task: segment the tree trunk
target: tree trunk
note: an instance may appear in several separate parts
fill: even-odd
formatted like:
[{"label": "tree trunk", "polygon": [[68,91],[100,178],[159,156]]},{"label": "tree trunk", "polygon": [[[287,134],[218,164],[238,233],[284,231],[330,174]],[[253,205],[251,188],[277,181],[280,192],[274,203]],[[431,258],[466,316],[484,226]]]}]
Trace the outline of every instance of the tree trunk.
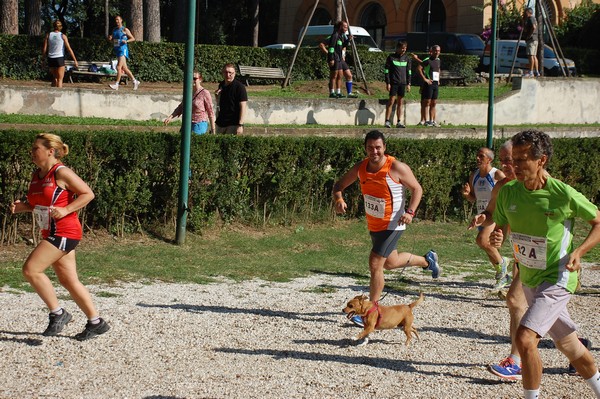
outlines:
[{"label": "tree trunk", "polygon": [[160,42],[161,37],[160,10],[160,0],[145,0],[145,13],[144,22],[145,24],[144,33],[146,36],[144,39],[150,42]]},{"label": "tree trunk", "polygon": [[144,39],[143,11],[143,0],[131,0],[130,16],[131,20],[129,25],[127,26],[137,41],[143,41]]},{"label": "tree trunk", "polygon": [[41,14],[42,4],[41,0],[25,0],[25,34],[32,36],[38,36],[42,34],[41,19]]},{"label": "tree trunk", "polygon": [[171,41],[178,42],[182,43],[186,41],[187,12],[188,8],[186,0],[175,0],[175,9],[180,11],[174,13],[172,34]]},{"label": "tree trunk", "polygon": [[336,22],[339,21],[343,20],[343,13],[342,4],[342,0],[336,0],[336,5],[335,20]]},{"label": "tree trunk", "polygon": [[258,47],[259,35],[259,6],[260,0],[253,0],[252,3],[252,43],[253,47]]},{"label": "tree trunk", "polygon": [[105,0],[105,37],[107,37],[109,35],[110,31],[110,15],[109,0]]},{"label": "tree trunk", "polygon": [[0,0],[0,34],[9,34],[18,35],[18,0]]}]

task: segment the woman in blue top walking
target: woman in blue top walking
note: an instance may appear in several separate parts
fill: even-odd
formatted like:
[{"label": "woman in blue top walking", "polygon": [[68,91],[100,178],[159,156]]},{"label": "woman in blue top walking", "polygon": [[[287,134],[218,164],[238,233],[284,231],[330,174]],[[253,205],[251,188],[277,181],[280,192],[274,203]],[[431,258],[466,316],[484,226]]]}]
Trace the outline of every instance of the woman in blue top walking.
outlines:
[{"label": "woman in blue top walking", "polygon": [[121,16],[116,16],[115,19],[116,27],[113,31],[112,35],[108,35],[108,40],[112,42],[114,51],[118,61],[116,69],[117,71],[117,76],[116,83],[108,85],[114,90],[118,90],[121,77],[123,73],[127,74],[133,82],[134,88],[132,89],[137,90],[140,83],[134,76],[128,67],[126,61],[129,57],[128,42],[136,41],[134,37],[131,33],[129,29],[123,26],[123,21]]}]

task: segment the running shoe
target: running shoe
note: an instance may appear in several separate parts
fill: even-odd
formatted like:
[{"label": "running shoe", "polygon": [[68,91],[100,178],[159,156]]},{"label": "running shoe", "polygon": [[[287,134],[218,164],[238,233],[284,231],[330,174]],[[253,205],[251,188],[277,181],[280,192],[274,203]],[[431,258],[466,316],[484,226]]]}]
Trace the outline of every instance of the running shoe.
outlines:
[{"label": "running shoe", "polygon": [[71,321],[72,317],[70,313],[63,309],[63,313],[59,315],[52,313],[49,314],[49,324],[45,331],[44,331],[42,335],[47,336],[55,336],[61,332],[67,323]]},{"label": "running shoe", "polygon": [[[580,342],[589,350],[591,350],[592,346],[592,345],[591,341],[585,338],[579,338]],[[568,367],[568,374],[576,376],[576,375],[580,375],[572,364],[569,364]]]},{"label": "running shoe", "polygon": [[356,315],[352,317],[351,316],[350,320],[352,323],[359,327],[364,328],[364,323],[361,316]]},{"label": "running shoe", "polygon": [[399,121],[396,125],[396,128],[405,128],[405,125],[400,122]]},{"label": "running shoe", "polygon": [[439,276],[441,272],[441,267],[439,266],[438,257],[437,253],[433,250],[431,250],[424,256],[428,263],[428,267],[424,269],[426,270],[430,270],[432,273],[432,278],[437,279]]},{"label": "running shoe", "polygon": [[386,120],[384,126],[387,128],[391,128],[391,122],[388,120]]},{"label": "running shoe", "polygon": [[498,280],[496,282],[494,286],[493,290],[500,290],[510,285],[512,281],[512,277],[508,274],[506,274]]},{"label": "running shoe", "polygon": [[133,90],[137,90],[140,84],[140,81],[136,80],[134,80],[133,85],[133,87],[134,85]]},{"label": "running shoe", "polygon": [[343,98],[344,96],[344,95],[340,93],[336,93],[336,98],[340,99],[338,98]]},{"label": "running shoe", "polygon": [[118,90],[119,88],[119,84],[117,83],[113,84],[109,84],[109,87],[114,90]]},{"label": "running shoe", "polygon": [[515,363],[514,359],[507,357],[498,364],[489,365],[488,370],[493,374],[503,379],[510,381],[518,381],[522,379],[521,371],[521,367]]},{"label": "running shoe", "polygon": [[419,126],[426,126],[426,122],[425,121],[421,121],[416,125]]},{"label": "running shoe", "polygon": [[428,126],[433,127],[441,127],[441,125],[435,121],[430,121]]},{"label": "running shoe", "polygon": [[348,93],[347,97],[350,98],[358,98],[358,93],[350,92],[352,93]]},{"label": "running shoe", "polygon": [[329,98],[336,98],[337,100],[338,96],[334,93],[330,93],[329,96]]},{"label": "running shoe", "polygon": [[502,260],[500,264],[494,266],[496,270],[495,279],[497,282],[506,275],[508,274],[508,269],[510,261],[510,259],[506,257],[502,257]]},{"label": "running shoe", "polygon": [[108,331],[111,327],[101,317],[99,324],[93,324],[88,321],[83,331],[75,336],[78,341],[82,341],[90,339],[102,334]]}]

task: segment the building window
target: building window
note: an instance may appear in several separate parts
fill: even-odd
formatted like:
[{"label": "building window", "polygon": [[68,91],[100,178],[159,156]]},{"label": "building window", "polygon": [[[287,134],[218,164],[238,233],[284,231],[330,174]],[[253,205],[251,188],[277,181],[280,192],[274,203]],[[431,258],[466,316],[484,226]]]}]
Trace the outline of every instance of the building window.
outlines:
[{"label": "building window", "polygon": [[331,16],[327,10],[323,8],[317,8],[314,13],[309,24],[310,25],[328,25],[332,24],[332,20]]},{"label": "building window", "polygon": [[[444,5],[441,0],[423,0],[418,7],[415,16],[414,30],[417,32],[446,32],[446,17]],[[431,17],[428,23],[428,11],[431,10]]]},{"label": "building window", "polygon": [[360,18],[360,25],[368,31],[377,44],[381,47],[385,33],[387,22],[384,10],[378,3],[370,3],[364,10]]}]

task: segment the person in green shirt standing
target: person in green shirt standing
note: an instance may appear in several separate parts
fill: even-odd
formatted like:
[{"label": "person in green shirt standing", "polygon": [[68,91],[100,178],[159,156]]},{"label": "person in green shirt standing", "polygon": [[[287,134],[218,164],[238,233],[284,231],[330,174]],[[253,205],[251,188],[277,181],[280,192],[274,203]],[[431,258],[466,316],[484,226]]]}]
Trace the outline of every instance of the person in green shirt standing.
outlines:
[{"label": "person in green shirt standing", "polygon": [[[516,180],[506,183],[498,193],[493,219],[485,223],[495,222],[498,228],[510,228],[510,240],[515,258],[519,265],[519,274],[526,300],[529,307],[522,318],[515,337],[522,363],[521,371],[525,399],[538,398],[543,368],[537,347],[540,340],[546,333],[552,338],[556,346],[567,358],[592,389],[596,397],[600,399],[600,373],[591,352],[579,341],[576,332],[577,326],[572,320],[567,309],[567,305],[577,286],[578,272],[581,268],[581,257],[600,242],[600,213],[597,207],[572,187],[549,176],[545,169],[552,155],[553,149],[549,136],[541,131],[529,130],[518,133],[512,139],[513,148],[512,154]],[[589,222],[591,228],[583,243],[575,249],[573,245],[573,229],[575,216]],[[490,241],[499,248],[503,238],[502,230],[496,230],[490,237]]]}]

